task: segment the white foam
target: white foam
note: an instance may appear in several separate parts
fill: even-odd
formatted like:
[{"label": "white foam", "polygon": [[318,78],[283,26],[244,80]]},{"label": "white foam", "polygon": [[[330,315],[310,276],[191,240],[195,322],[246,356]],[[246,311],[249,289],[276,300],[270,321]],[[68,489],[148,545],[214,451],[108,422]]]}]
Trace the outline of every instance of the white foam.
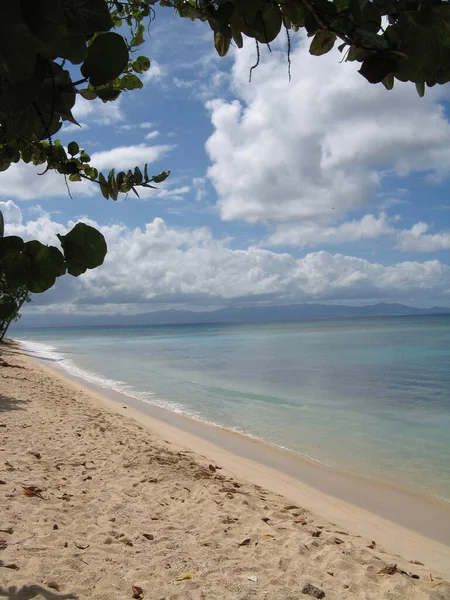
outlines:
[{"label": "white foam", "polygon": [[195,413],[191,413],[187,408],[182,405],[172,401],[156,398],[152,391],[142,391],[136,390],[130,385],[123,381],[107,378],[95,372],[89,371],[80,367],[55,347],[45,343],[21,339],[20,343],[23,349],[30,355],[38,359],[54,362],[71,376],[76,377],[101,388],[114,391],[127,396],[141,401],[147,404],[170,410],[179,414],[184,414],[198,419],[198,417]]}]

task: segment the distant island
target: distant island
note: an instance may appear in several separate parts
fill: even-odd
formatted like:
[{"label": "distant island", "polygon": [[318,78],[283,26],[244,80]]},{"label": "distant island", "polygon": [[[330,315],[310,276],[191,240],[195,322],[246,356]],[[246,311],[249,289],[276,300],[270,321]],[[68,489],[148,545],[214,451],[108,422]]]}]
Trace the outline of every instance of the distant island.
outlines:
[{"label": "distant island", "polygon": [[98,315],[94,317],[74,314],[44,315],[28,314],[24,310],[24,315],[15,327],[112,326],[172,325],[181,324],[215,324],[282,322],[289,322],[313,319],[390,316],[437,315],[450,314],[450,308],[436,306],[429,308],[418,308],[397,303],[380,303],[362,306],[315,304],[304,303],[302,304],[263,306],[228,307],[210,311],[168,310],[150,312],[131,315],[118,314],[114,315]]}]

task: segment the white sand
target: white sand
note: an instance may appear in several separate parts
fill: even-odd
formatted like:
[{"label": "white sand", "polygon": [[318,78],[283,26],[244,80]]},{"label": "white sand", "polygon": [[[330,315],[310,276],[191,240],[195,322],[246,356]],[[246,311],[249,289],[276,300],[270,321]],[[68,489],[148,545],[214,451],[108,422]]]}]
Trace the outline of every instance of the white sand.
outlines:
[{"label": "white sand", "polygon": [[[323,590],[327,599],[450,600],[450,563],[450,547],[303,485],[286,475],[230,453],[206,441],[84,390],[13,350],[7,360],[16,367],[0,369],[0,530],[0,580],[0,597],[18,600],[78,597],[110,600],[132,598],[132,585],[143,588],[143,598],[212,598],[289,600],[312,597],[301,593],[308,582]],[[380,574],[384,566],[393,564],[407,573]],[[42,488],[41,497],[24,495],[24,486]],[[190,580],[176,581],[182,573],[189,573]],[[425,566],[410,563],[419,559]],[[215,470],[209,464],[224,468]]]}]

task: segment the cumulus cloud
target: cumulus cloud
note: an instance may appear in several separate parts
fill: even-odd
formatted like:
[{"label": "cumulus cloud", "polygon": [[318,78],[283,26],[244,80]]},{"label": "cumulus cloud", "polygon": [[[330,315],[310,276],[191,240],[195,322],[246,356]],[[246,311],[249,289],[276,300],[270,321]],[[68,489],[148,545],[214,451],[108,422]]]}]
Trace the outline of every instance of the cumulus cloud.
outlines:
[{"label": "cumulus cloud", "polygon": [[[288,253],[279,253],[253,246],[235,249],[231,239],[217,239],[208,228],[171,228],[159,217],[141,227],[131,228],[121,224],[102,226],[86,218],[82,220],[100,228],[108,242],[108,254],[103,266],[77,279],[64,277],[53,291],[36,299],[41,303],[53,305],[54,309],[63,307],[68,312],[76,305],[86,312],[96,306],[108,305],[108,310],[120,312],[125,306],[139,313],[139,306],[154,304],[169,306],[184,304],[218,305],[225,303],[328,301],[396,299],[406,301],[435,301],[449,293],[450,287],[450,268],[437,260],[401,262],[387,266],[356,257],[322,251],[309,253],[299,259]],[[27,239],[36,238],[46,243],[56,244],[55,234],[67,231],[75,222],[56,223],[48,214],[26,223],[9,203],[1,203],[8,204],[8,208],[17,217],[8,224],[6,233],[20,235]]]},{"label": "cumulus cloud", "polygon": [[135,145],[115,147],[109,150],[105,150],[96,152],[91,155],[91,162],[99,169],[113,168],[126,170],[137,165],[142,165],[145,163],[152,163],[168,154],[172,150],[174,146],[170,145],[162,145],[152,146],[143,143]]},{"label": "cumulus cloud", "polygon": [[165,71],[161,64],[159,64],[156,60],[152,60],[151,64],[150,69],[143,74],[142,79],[145,84],[152,82],[160,81],[165,75]]},{"label": "cumulus cloud", "polygon": [[366,239],[375,239],[382,236],[390,235],[395,231],[393,227],[389,222],[387,215],[383,212],[378,216],[371,214],[367,214],[358,220],[347,221],[335,226],[331,225],[322,225],[317,222],[307,221],[294,226],[286,225],[279,226],[274,234],[269,237],[268,245],[283,245],[303,247],[309,245],[315,245],[354,242]]},{"label": "cumulus cloud", "polygon": [[[44,165],[36,166],[19,162],[10,166],[7,170],[1,173],[0,197],[4,197],[22,200],[26,200],[45,199],[46,197],[63,196],[67,197],[68,193],[64,178],[60,175],[53,171],[49,171],[45,175],[41,175],[45,169]],[[92,190],[87,182],[83,181],[72,187],[74,193],[91,194]]]},{"label": "cumulus cloud", "polygon": [[122,99],[119,97],[116,101],[104,103],[98,99],[94,100],[86,100],[78,95],[77,100],[72,112],[75,118],[79,122],[83,121],[97,125],[108,126],[117,124],[119,122],[123,121],[125,117],[122,108]]},{"label": "cumulus cloud", "polygon": [[429,232],[430,226],[422,221],[413,225],[411,229],[398,232],[398,247],[403,251],[426,252],[435,252],[441,250],[446,250],[450,249],[450,231],[444,231],[433,234]]},{"label": "cumulus cloud", "polygon": [[349,211],[367,209],[382,184],[383,174],[387,171],[401,177],[413,172],[437,173],[442,177],[448,174],[450,161],[450,124],[439,101],[441,90],[433,89],[421,100],[408,85],[397,84],[393,91],[387,92],[382,85],[372,86],[360,76],[352,63],[339,63],[341,55],[335,51],[318,58],[309,55],[306,42],[301,39],[292,55],[292,82],[287,80],[285,51],[265,55],[259,67],[253,71],[253,81],[248,83],[249,70],[255,59],[253,45],[248,45],[236,52],[232,75],[235,100],[216,99],[207,102],[214,131],[205,145],[211,161],[208,173],[216,189],[221,217],[225,220],[241,219],[250,222],[291,223],[329,218],[332,208],[337,219]]},{"label": "cumulus cloud", "polygon": [[5,202],[0,202],[0,210],[2,211],[5,223],[9,226],[14,226],[22,224],[23,217],[22,212],[18,206],[13,202],[13,201],[9,200]]}]

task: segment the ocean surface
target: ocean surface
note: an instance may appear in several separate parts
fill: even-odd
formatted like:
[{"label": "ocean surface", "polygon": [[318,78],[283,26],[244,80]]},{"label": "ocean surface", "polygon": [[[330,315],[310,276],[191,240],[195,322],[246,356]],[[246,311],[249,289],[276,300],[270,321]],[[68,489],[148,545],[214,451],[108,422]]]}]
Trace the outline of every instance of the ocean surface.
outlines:
[{"label": "ocean surface", "polygon": [[450,501],[450,316],[420,316],[333,320],[276,324],[246,325],[187,325],[139,327],[40,329],[13,329],[9,335],[23,342],[35,356],[54,361],[67,372],[104,388],[119,391],[142,401],[259,438],[329,466],[368,477],[406,489]]}]

